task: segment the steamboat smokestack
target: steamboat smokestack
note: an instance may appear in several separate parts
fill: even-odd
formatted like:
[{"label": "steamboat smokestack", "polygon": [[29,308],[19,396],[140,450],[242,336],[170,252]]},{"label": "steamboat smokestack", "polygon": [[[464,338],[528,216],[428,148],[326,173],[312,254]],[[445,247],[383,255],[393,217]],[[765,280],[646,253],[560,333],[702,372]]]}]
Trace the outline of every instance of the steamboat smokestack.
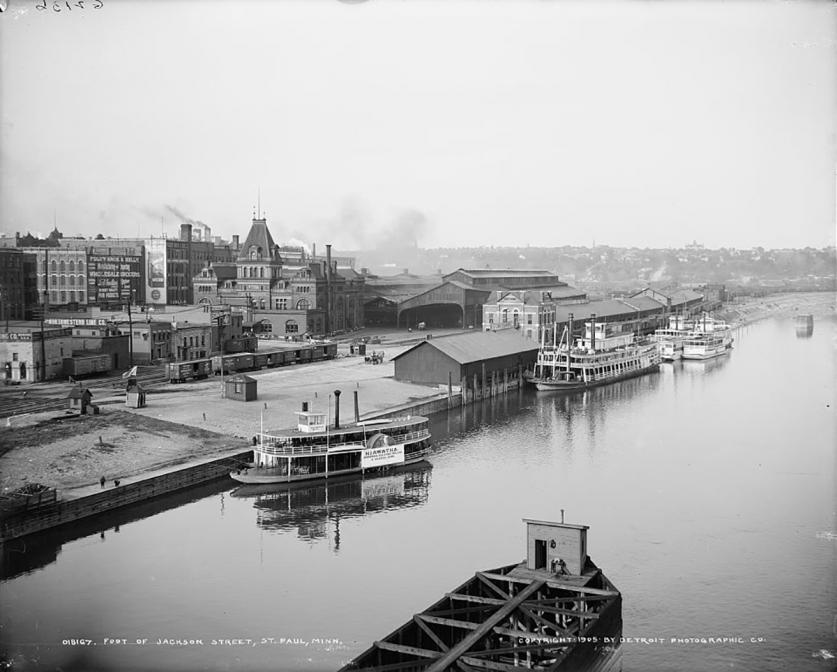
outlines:
[{"label": "steamboat smokestack", "polygon": [[595,344],[596,324],[595,320],[596,316],[595,314],[591,314],[591,324],[592,328],[591,333],[591,349],[595,351]]},{"label": "steamboat smokestack", "polygon": [[340,428],[340,406],[339,401],[341,393],[341,390],[334,390],[335,404],[335,419],[334,426],[335,430]]},{"label": "steamboat smokestack", "polygon": [[308,410],[308,402],[304,401],[302,403],[302,412],[307,412]]},{"label": "steamboat smokestack", "polygon": [[359,414],[359,408],[358,393],[356,389],[353,393],[354,401],[354,411],[355,423],[358,423],[360,421]]}]

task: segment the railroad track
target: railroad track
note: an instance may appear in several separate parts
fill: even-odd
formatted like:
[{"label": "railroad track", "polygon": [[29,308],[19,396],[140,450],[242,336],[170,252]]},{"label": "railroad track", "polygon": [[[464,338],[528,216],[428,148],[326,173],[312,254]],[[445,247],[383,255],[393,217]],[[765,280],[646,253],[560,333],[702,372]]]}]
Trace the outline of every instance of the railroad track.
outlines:
[{"label": "railroad track", "polygon": [[[60,410],[67,408],[66,396],[76,383],[63,382],[59,383],[49,382],[23,388],[17,387],[0,391],[0,419],[6,419],[14,416]],[[92,391],[95,403],[97,389],[100,394],[106,391],[108,397],[118,389],[124,388],[125,381],[120,374],[103,378],[100,377],[76,381]],[[168,383],[163,367],[139,367],[137,379],[145,388],[154,387]]]}]

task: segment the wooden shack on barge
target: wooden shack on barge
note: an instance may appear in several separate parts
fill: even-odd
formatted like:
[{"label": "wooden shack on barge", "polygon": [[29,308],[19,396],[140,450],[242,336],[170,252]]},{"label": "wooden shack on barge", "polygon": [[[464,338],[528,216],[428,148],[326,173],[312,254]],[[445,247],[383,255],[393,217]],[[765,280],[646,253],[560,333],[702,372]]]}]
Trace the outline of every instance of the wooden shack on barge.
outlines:
[{"label": "wooden shack on barge", "polygon": [[527,519],[527,559],[520,563],[480,572],[349,662],[339,671],[438,672],[445,670],[494,670],[500,672],[518,672],[522,669],[556,672],[580,671],[611,672],[621,669],[620,641],[622,633],[621,594],[586,554],[587,527]]}]

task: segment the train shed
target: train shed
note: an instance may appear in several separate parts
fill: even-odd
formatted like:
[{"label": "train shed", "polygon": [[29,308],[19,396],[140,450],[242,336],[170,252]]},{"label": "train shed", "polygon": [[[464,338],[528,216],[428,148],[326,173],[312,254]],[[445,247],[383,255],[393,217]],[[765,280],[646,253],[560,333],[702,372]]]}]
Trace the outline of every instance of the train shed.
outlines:
[{"label": "train shed", "polygon": [[414,383],[463,385],[477,391],[477,397],[483,396],[485,390],[519,385],[522,371],[533,366],[537,356],[538,344],[522,337],[520,331],[504,332],[472,332],[430,339],[423,341],[393,358],[395,365],[395,379]]}]

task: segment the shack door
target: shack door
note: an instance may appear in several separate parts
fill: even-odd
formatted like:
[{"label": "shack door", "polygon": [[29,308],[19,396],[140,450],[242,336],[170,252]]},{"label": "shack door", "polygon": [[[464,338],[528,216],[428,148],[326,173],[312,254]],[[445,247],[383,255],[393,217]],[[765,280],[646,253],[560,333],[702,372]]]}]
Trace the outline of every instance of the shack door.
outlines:
[{"label": "shack door", "polygon": [[535,539],[535,569],[546,569],[547,548],[545,540]]}]

